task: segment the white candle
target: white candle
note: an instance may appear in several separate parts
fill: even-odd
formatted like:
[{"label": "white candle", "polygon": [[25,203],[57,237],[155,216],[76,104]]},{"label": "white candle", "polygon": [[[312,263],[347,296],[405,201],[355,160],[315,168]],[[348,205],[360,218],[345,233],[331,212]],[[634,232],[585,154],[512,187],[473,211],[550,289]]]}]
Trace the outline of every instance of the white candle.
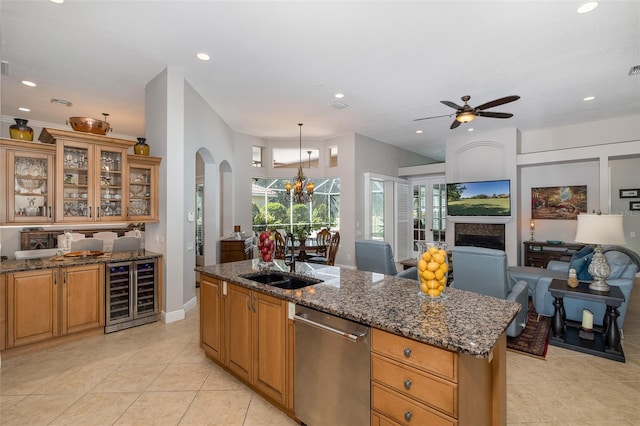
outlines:
[{"label": "white candle", "polygon": [[582,328],[584,329],[591,330],[593,327],[593,313],[587,309],[583,309],[582,322]]}]

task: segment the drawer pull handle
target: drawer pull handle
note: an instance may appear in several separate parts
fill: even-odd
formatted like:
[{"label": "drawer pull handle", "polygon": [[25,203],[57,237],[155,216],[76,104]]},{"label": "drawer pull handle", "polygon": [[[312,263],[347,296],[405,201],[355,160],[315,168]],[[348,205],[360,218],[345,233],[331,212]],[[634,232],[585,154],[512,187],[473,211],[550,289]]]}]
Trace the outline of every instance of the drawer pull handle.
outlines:
[{"label": "drawer pull handle", "polygon": [[412,417],[412,413],[410,411],[406,411],[408,412],[405,412],[404,417],[406,421],[410,421]]},{"label": "drawer pull handle", "polygon": [[412,384],[411,380],[410,379],[406,379],[408,380],[405,380],[404,385],[405,389],[409,390],[411,388]]},{"label": "drawer pull handle", "polygon": [[410,348],[406,348],[405,350],[404,348],[404,356],[408,358],[410,357],[412,352]]}]

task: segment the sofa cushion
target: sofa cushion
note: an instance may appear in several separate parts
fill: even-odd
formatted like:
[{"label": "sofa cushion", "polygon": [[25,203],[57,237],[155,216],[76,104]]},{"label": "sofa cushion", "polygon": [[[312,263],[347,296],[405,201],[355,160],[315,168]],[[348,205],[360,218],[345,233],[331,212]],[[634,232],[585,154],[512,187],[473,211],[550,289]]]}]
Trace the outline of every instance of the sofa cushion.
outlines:
[{"label": "sofa cushion", "polygon": [[585,246],[574,254],[571,258],[569,268],[574,270],[575,268],[578,279],[582,281],[592,281],[593,277],[588,273],[588,267],[591,262],[593,255],[594,249],[590,246]]}]

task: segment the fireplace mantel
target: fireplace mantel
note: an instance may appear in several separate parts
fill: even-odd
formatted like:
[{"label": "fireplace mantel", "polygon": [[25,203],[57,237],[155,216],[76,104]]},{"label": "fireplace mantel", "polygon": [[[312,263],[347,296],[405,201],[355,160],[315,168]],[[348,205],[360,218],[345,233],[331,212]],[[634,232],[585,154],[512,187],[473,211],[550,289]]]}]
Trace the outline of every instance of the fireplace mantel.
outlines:
[{"label": "fireplace mantel", "polygon": [[510,222],[513,218],[513,216],[447,216],[447,221],[454,223],[475,223],[498,224],[505,224]]}]

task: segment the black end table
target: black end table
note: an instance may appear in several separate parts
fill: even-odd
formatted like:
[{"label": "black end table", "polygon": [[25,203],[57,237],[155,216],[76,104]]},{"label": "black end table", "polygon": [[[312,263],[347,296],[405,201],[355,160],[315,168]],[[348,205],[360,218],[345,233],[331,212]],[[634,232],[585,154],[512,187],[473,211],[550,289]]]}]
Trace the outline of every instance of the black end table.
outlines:
[{"label": "black end table", "polygon": [[[616,319],[619,315],[618,308],[625,300],[623,293],[617,286],[610,286],[609,292],[602,292],[591,290],[588,282],[580,282],[577,288],[569,287],[566,279],[552,279],[549,290],[554,298],[554,314],[552,322],[552,332],[548,343],[553,345],[618,361],[625,362],[624,354],[620,342],[620,334]],[[565,317],[564,304],[563,299],[566,297],[583,300],[601,302],[606,304],[606,311],[601,331],[595,328],[590,332],[581,331],[581,324],[567,321]]]}]

